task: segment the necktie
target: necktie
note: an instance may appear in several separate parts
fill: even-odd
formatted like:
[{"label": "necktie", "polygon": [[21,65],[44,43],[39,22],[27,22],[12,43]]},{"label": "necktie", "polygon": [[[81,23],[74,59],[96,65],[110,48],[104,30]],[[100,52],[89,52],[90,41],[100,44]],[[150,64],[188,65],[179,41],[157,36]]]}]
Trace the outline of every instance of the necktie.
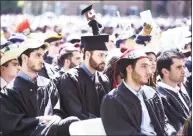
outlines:
[{"label": "necktie", "polygon": [[187,95],[185,94],[180,90],[179,91],[179,92],[184,100],[188,107],[190,108],[191,103]]}]

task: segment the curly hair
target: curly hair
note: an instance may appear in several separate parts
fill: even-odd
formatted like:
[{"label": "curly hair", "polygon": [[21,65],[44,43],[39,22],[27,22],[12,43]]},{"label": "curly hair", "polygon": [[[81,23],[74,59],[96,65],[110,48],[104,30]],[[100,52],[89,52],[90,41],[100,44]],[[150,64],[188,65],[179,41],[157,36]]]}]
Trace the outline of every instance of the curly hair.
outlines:
[{"label": "curly hair", "polygon": [[[115,62],[120,58],[116,56],[113,56],[107,63],[105,68],[103,72],[105,75],[106,73],[106,75],[109,79],[111,85],[111,89],[113,89],[114,74],[114,66]],[[116,78],[118,75],[122,75],[120,73],[116,72],[115,75]]]}]

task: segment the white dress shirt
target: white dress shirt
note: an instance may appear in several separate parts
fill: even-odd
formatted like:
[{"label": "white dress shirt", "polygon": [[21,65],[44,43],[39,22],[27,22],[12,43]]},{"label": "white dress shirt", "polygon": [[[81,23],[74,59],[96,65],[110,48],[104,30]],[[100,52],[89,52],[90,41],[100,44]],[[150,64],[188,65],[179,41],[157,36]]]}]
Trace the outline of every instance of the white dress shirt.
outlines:
[{"label": "white dress shirt", "polygon": [[0,80],[1,84],[0,85],[1,85],[1,89],[5,87],[8,83],[1,77],[0,78],[1,82]]},{"label": "white dress shirt", "polygon": [[154,131],[154,127],[151,123],[151,120],[146,106],[142,95],[142,91],[141,88],[138,92],[134,90],[127,85],[123,79],[123,82],[128,89],[135,95],[137,96],[140,101],[142,109],[142,116],[141,127],[140,125],[141,129],[141,133],[145,135],[156,135],[156,132]]},{"label": "white dress shirt", "polygon": [[158,82],[158,86],[165,88],[174,92],[177,94],[184,105],[187,109],[189,112],[189,108],[183,98],[179,92],[180,88],[177,86],[174,88],[163,82]]}]

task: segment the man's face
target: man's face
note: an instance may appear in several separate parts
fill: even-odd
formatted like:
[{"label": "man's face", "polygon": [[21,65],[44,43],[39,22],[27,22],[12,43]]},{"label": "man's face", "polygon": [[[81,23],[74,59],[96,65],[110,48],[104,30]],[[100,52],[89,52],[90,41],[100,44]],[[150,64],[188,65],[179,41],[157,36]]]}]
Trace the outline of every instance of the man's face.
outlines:
[{"label": "man's face", "polygon": [[96,50],[98,51],[93,51],[91,54],[90,58],[89,59],[89,63],[92,68],[98,71],[103,71],[105,66],[105,58],[107,57],[107,53],[109,52],[105,51],[102,51]]},{"label": "man's face", "polygon": [[58,41],[51,42],[50,45],[51,45],[49,49],[49,53],[50,52],[53,54],[59,54],[59,51],[62,44],[63,43],[62,40],[58,40]]},{"label": "man's face", "polygon": [[147,55],[149,59],[151,67],[151,70],[154,74],[156,72],[157,66],[157,61],[156,56],[152,53],[151,53]]},{"label": "man's face", "polygon": [[174,82],[179,83],[184,81],[185,71],[185,63],[184,59],[180,59],[174,58],[172,59],[173,63],[170,67],[169,75],[168,77],[170,81]]},{"label": "man's face", "polygon": [[142,58],[138,60],[137,61],[134,69],[132,69],[131,75],[134,82],[138,84],[143,85],[148,83],[148,80],[150,76],[151,72],[150,63],[148,58]]},{"label": "man's face", "polygon": [[71,62],[69,68],[72,68],[77,66],[81,64],[82,62],[82,54],[80,52],[76,51],[75,50],[72,54],[73,56],[71,58]]},{"label": "man's face", "polygon": [[1,67],[3,67],[3,71],[0,72],[2,72],[6,73],[4,74],[12,78],[15,78],[20,70],[20,66],[19,65],[18,60],[14,59],[12,60],[9,62],[8,61],[8,66],[7,67],[3,66]]},{"label": "man's face", "polygon": [[44,50],[41,48],[32,52],[31,53],[29,57],[27,59],[27,65],[28,69],[29,69],[34,72],[39,72],[42,68],[42,67],[44,60],[43,61]]}]

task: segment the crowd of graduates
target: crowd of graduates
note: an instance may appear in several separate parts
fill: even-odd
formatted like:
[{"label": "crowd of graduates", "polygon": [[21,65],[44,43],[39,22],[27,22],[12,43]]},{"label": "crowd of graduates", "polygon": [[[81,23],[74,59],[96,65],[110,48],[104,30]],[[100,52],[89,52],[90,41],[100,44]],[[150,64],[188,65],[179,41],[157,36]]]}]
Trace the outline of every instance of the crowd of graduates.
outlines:
[{"label": "crowd of graduates", "polygon": [[[142,25],[137,29],[134,28],[134,24],[129,23],[123,26],[121,23],[115,28],[111,27],[105,27],[97,20],[95,12],[91,5],[83,10],[82,14],[87,21],[91,31],[80,28],[81,33],[68,30],[68,32],[62,32],[62,28],[55,26],[51,28],[50,22],[43,26],[38,26],[32,31],[32,25],[28,19],[24,19],[14,28],[9,28],[7,24],[2,25],[1,30],[1,52],[0,56],[1,60],[1,70],[0,75],[1,79],[0,94],[0,135],[7,136],[65,136],[70,135],[69,126],[74,122],[97,118],[101,118],[106,135],[155,135],[159,136],[182,135],[192,135],[192,72],[191,49],[192,46],[190,26],[183,20],[180,26],[169,24],[168,28],[156,24],[149,10],[140,13]],[[77,21],[74,25],[79,25]]]}]

